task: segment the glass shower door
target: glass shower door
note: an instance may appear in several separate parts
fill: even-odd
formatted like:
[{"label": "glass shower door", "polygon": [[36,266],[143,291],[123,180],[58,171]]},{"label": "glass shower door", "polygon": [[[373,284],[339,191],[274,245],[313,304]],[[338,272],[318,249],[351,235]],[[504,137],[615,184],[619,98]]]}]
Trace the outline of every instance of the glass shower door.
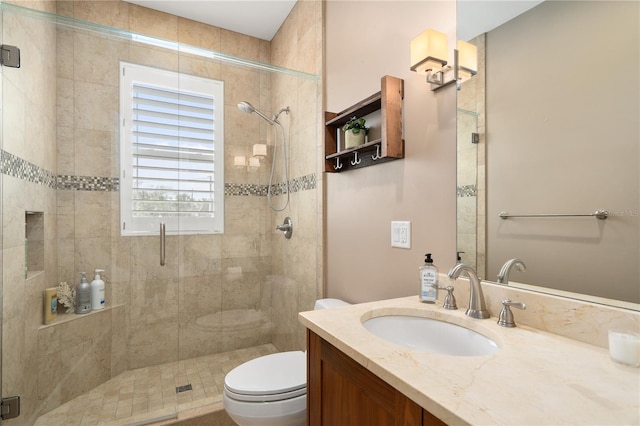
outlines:
[{"label": "glass shower door", "polygon": [[[239,363],[271,351],[304,349],[304,330],[297,320],[297,312],[312,309],[318,290],[318,200],[317,193],[318,89],[316,76],[262,64],[65,17],[69,3],[57,2],[57,10],[35,11],[12,4],[2,6],[3,42],[21,47],[23,65],[18,69],[2,68],[2,253],[2,395],[21,395],[23,405],[20,418],[4,422],[10,425],[102,424],[126,418],[132,422],[175,417],[179,410],[219,401],[225,372]],[[122,61],[224,82],[224,120],[214,125],[224,127],[225,149],[214,154],[225,160],[224,181],[215,196],[224,198],[224,233],[184,232],[184,227],[167,228],[164,241],[165,265],[160,265],[161,244],[159,220],[148,223],[151,234],[126,235],[121,217],[122,165],[120,138],[125,130],[120,113]],[[292,113],[280,115],[288,139],[291,203],[285,212],[271,212],[266,197],[275,141],[270,125],[237,109],[238,102],[249,101],[270,115],[289,105]],[[83,270],[91,282],[94,269],[105,269],[106,308],[80,316],[60,305],[55,322],[43,325],[43,292],[64,282],[74,289]],[[182,191],[180,210],[193,212],[206,201]],[[294,220],[294,235],[289,241],[274,227],[288,216]],[[279,169],[273,185],[277,206],[282,203],[286,178]],[[254,158],[253,144],[267,144],[267,158]],[[236,156],[248,159],[244,167],[234,167]],[[86,2],[83,6],[100,8],[100,2]],[[43,7],[55,7],[56,2],[44,2]]]}]

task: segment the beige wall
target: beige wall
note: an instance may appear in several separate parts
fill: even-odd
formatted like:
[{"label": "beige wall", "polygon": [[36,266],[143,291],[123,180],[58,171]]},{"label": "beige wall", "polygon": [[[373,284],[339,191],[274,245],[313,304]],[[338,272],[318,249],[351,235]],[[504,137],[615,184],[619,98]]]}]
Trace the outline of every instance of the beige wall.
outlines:
[{"label": "beige wall", "polygon": [[[318,261],[321,256],[321,214],[317,185],[319,181],[317,155],[320,136],[319,129],[321,82],[284,79],[277,75],[272,78],[273,112],[290,105],[291,113],[287,116],[283,115],[279,118],[287,130],[290,178],[307,177],[316,183],[315,189],[295,191],[291,194],[289,207],[285,211],[272,213],[272,228],[283,223],[285,217],[290,216],[295,230],[291,239],[285,239],[279,231],[273,231],[273,343],[281,350],[299,350],[306,347],[305,329],[297,320],[298,312],[312,310],[315,301],[322,292],[319,287],[322,277]],[[284,23],[271,42],[271,62],[275,65],[319,75],[322,70],[323,7],[321,1],[298,1]],[[275,206],[284,206],[286,196],[279,196],[274,201]],[[285,181],[280,172],[280,181]]]},{"label": "beige wall", "polygon": [[[511,276],[513,280],[569,291],[635,302],[640,302],[638,287],[640,222],[638,216],[640,201],[639,152],[640,128],[638,124],[640,83],[638,11],[638,2],[546,2],[487,34],[487,42],[488,256],[489,278],[495,277],[501,265],[509,258],[521,257],[527,265],[527,272]],[[524,214],[539,213],[591,213],[598,209],[608,209],[613,215],[603,222],[593,218],[531,219],[498,219],[499,211]],[[540,31],[540,21],[554,31]],[[612,58],[609,65],[603,65],[603,58]]]},{"label": "beige wall", "polygon": [[[417,269],[422,263],[426,252],[431,252],[438,267],[445,272],[455,263],[456,171],[455,109],[456,88],[450,86],[436,93],[431,91],[423,76],[410,72],[409,48],[410,40],[426,29],[431,28],[447,33],[451,53],[455,38],[455,2],[358,1],[350,2],[328,1],[326,5],[326,111],[338,112],[380,90],[380,79],[384,74],[399,77],[405,80],[404,117],[405,159],[337,174],[326,174],[326,288],[328,296],[341,298],[350,302],[361,302],[419,293]],[[408,220],[412,222],[411,250],[390,247],[390,224],[391,220]]]}]

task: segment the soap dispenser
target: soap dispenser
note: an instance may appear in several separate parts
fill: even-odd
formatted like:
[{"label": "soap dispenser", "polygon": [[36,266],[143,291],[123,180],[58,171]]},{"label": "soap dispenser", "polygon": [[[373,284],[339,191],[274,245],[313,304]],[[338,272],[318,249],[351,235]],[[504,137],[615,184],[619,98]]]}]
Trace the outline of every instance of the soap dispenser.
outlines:
[{"label": "soap dispenser", "polygon": [[87,280],[85,272],[80,272],[81,276],[81,281],[76,287],[76,301],[75,314],[82,314],[87,313],[91,311],[91,287]]},{"label": "soap dispenser", "polygon": [[420,294],[419,298],[421,302],[428,303],[435,303],[437,298],[438,276],[438,268],[434,265],[431,253],[427,253],[426,256],[424,265],[419,268],[420,290]]},{"label": "soap dispenser", "polygon": [[105,284],[100,275],[105,270],[99,269],[95,269],[95,275],[94,279],[91,283],[90,293],[91,295],[91,310],[99,310],[104,308],[105,304]]}]

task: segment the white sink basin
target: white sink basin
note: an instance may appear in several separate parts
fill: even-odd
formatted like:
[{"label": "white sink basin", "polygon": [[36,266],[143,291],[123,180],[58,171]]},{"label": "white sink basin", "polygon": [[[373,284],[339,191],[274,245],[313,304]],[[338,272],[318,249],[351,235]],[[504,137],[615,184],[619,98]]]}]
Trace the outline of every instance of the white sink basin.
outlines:
[{"label": "white sink basin", "polygon": [[392,316],[383,316],[372,318],[363,322],[364,327],[375,335],[393,343],[416,350],[456,356],[477,356],[490,355],[497,352],[499,348],[495,342],[479,333],[461,326],[433,319],[411,316],[396,315]]}]

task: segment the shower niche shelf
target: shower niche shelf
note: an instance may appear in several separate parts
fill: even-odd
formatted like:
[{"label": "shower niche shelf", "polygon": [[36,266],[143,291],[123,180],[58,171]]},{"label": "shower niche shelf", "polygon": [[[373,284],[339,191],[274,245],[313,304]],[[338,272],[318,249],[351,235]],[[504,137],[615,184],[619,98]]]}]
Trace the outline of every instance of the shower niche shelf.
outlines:
[{"label": "shower niche shelf", "polygon": [[45,223],[44,216],[44,212],[25,211],[25,261],[24,265],[25,271],[25,279],[29,280],[44,272],[44,250],[45,252],[44,235],[45,232],[44,227]]},{"label": "shower niche shelf", "polygon": [[[383,76],[381,80],[381,91],[353,105],[339,113],[325,112],[325,172],[340,172],[364,167],[404,158],[404,143],[402,129],[404,86],[404,80],[391,76]],[[365,118],[370,129],[369,134],[365,143],[354,148],[344,149],[344,133],[341,128],[348,120],[354,116],[358,118]]]}]

